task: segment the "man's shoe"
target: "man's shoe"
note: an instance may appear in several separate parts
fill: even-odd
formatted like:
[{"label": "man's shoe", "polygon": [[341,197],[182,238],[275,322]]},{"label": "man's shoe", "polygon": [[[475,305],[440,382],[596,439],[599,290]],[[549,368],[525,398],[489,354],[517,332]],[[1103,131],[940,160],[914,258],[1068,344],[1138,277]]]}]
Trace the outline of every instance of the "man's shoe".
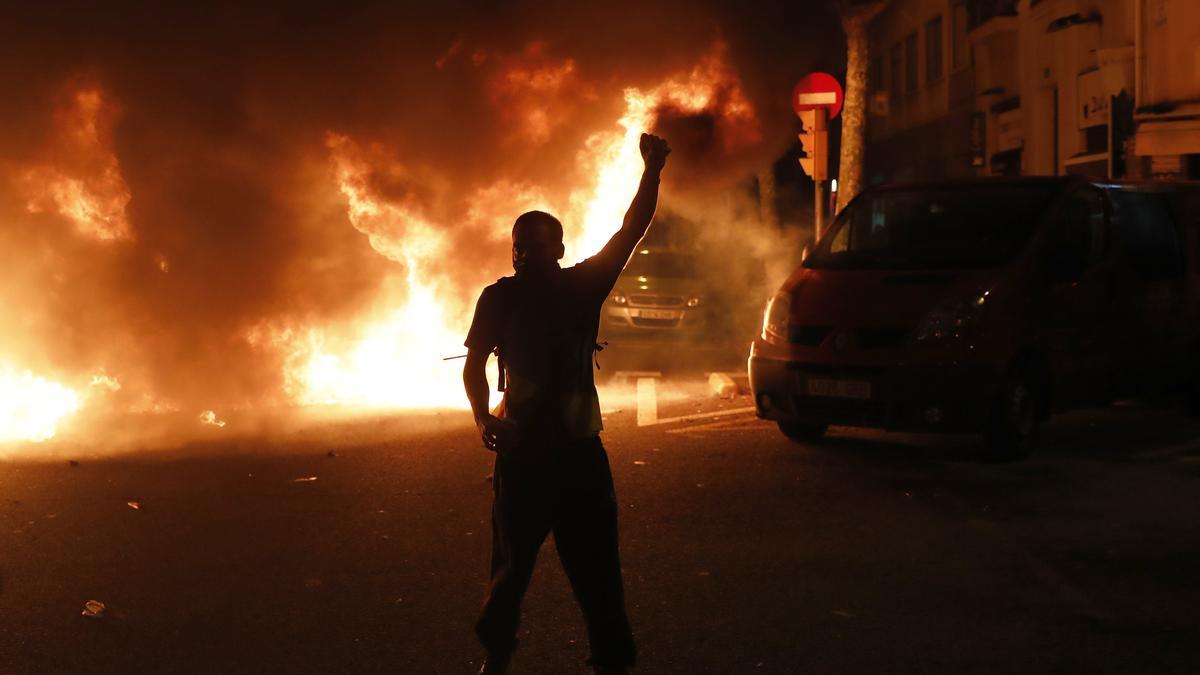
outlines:
[{"label": "man's shoe", "polygon": [[506,675],[509,671],[509,666],[511,659],[511,655],[489,655],[484,660],[479,671],[479,675]]}]

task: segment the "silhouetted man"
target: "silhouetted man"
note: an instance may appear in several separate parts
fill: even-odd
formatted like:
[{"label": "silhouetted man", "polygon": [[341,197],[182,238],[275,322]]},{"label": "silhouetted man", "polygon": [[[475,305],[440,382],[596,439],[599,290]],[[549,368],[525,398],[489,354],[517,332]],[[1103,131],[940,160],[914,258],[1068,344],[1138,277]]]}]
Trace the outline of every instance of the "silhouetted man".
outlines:
[{"label": "silhouetted man", "polygon": [[[534,210],[518,217],[513,228],[512,259],[516,274],[487,287],[480,296],[466,343],[468,354],[462,377],[485,446],[497,452],[494,472],[493,541],[490,587],[475,631],[489,654],[480,673],[505,673],[515,646],[521,604],[542,542],[553,531],[558,554],[586,619],[592,652],[589,662],[597,673],[624,673],[635,661],[635,648],[625,609],[618,551],[617,506],[607,456],[599,437],[602,419],[593,377],[593,360],[602,306],[638,242],[647,231],[656,207],[660,174],[670,150],[664,139],[643,133],[639,143],[646,170],[621,228],[597,255],[565,270],[557,264],[564,254],[562,225],[554,216]],[[489,412],[489,388],[484,366],[493,349],[498,354],[504,398],[497,416]]]}]

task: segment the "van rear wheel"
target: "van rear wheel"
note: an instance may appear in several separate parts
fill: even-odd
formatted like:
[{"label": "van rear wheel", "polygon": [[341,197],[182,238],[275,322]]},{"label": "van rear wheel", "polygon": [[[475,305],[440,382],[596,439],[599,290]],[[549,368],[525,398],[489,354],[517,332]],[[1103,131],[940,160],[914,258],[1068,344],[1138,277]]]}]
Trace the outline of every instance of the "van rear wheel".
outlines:
[{"label": "van rear wheel", "polygon": [[1006,376],[996,399],[985,436],[989,452],[996,459],[1018,459],[1028,455],[1038,434],[1039,422],[1037,392],[1027,371],[1018,368]]},{"label": "van rear wheel", "polygon": [[807,422],[789,421],[778,421],[777,424],[782,433],[790,439],[797,442],[806,442],[813,443],[818,442],[823,438],[825,433],[828,428],[828,424]]}]

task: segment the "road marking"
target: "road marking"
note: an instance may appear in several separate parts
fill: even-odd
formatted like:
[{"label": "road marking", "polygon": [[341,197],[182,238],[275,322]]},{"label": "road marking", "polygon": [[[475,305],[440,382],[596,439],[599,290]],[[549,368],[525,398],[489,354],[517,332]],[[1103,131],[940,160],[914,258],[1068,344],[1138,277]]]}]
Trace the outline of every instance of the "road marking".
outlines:
[{"label": "road marking", "polygon": [[1010,555],[1019,559],[1037,583],[1042,586],[1047,595],[1053,594],[1079,614],[1089,618],[1105,620],[1112,620],[1116,615],[1102,600],[1098,600],[1074,585],[1067,577],[1052,565],[1034,554],[1029,547],[1007,532],[999,524],[977,518],[971,518],[966,521],[968,526],[990,538]]},{"label": "road marking", "polygon": [[656,379],[651,377],[639,377],[637,381],[637,426],[644,426],[653,425],[659,423],[657,415],[657,402]]},{"label": "road marking", "polygon": [[719,432],[772,429],[766,422],[755,417],[735,418],[728,417],[702,424],[683,426],[665,430],[669,434],[688,434],[704,432]]},{"label": "road marking", "polygon": [[754,406],[739,408],[729,409],[698,413],[666,418],[657,419],[656,424],[669,424],[686,421],[708,419],[723,416],[742,414],[755,411]]}]

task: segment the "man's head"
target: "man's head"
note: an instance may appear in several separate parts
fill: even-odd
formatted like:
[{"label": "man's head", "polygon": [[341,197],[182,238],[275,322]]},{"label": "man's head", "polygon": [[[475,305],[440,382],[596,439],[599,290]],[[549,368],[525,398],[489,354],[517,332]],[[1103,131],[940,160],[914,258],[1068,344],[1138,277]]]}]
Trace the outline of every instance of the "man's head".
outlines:
[{"label": "man's head", "polygon": [[515,220],[512,232],[512,258],[514,269],[518,271],[527,268],[551,265],[564,256],[563,231],[561,222],[550,214],[540,211],[531,211],[523,214]]}]

